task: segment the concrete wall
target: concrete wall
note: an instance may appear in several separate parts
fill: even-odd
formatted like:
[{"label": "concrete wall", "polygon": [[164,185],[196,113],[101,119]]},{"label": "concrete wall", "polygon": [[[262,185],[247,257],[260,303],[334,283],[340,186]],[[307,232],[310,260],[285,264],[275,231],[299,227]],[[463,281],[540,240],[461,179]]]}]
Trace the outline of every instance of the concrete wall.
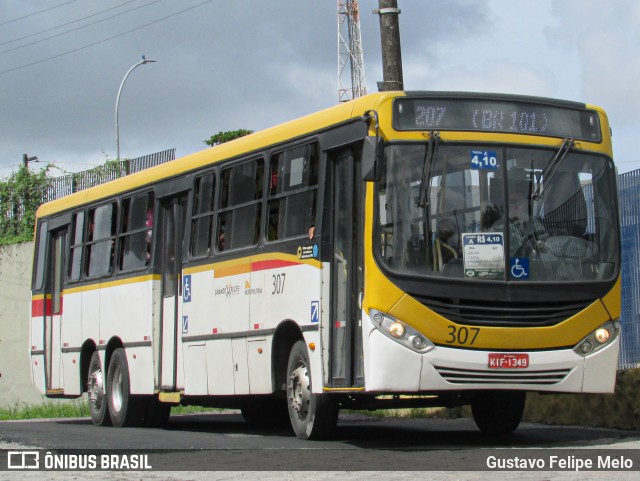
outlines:
[{"label": "concrete wall", "polygon": [[20,244],[0,247],[0,407],[5,408],[12,407],[17,403],[31,404],[43,402],[45,398],[32,386],[30,374],[30,365],[28,340],[29,332],[30,300],[30,282],[32,267],[33,243]]}]

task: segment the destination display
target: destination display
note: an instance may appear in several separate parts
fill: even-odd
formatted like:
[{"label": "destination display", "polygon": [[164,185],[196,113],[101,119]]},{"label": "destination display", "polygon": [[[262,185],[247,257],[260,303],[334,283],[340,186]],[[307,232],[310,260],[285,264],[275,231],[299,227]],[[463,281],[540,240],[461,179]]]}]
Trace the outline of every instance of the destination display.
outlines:
[{"label": "destination display", "polygon": [[399,98],[394,101],[394,129],[399,130],[450,130],[494,132],[552,136],[579,139],[595,142],[601,141],[600,129],[597,112],[553,105],[495,99],[482,100],[465,98]]}]

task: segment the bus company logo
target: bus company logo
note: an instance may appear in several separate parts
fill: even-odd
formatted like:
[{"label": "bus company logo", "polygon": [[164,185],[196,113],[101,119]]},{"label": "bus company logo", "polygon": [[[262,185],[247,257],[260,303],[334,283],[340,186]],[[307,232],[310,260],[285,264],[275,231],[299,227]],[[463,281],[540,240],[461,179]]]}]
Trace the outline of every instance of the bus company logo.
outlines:
[{"label": "bus company logo", "polygon": [[245,281],[245,295],[251,295],[262,294],[262,288],[258,287],[257,288],[253,288],[251,287],[251,283],[249,281]]},{"label": "bus company logo", "polygon": [[230,283],[228,283],[225,287],[221,288],[215,289],[214,294],[216,296],[224,295],[228,298],[232,296],[238,295],[240,292],[240,285],[234,285]]},{"label": "bus company logo", "polygon": [[37,451],[8,451],[7,468],[13,470],[20,470],[39,469],[40,465],[40,453]]}]

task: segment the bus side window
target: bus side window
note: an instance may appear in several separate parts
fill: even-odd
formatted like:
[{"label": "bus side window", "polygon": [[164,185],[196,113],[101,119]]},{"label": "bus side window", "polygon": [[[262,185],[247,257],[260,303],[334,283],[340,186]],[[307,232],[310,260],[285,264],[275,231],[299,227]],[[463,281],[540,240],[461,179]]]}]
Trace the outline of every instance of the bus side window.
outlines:
[{"label": "bus side window", "polygon": [[153,229],[153,207],[154,197],[151,192],[123,199],[122,206],[122,223],[119,241],[119,253],[118,268],[123,271],[133,270],[146,267],[150,264],[151,256],[151,245]]},{"label": "bus side window", "polygon": [[67,273],[67,279],[70,281],[79,281],[81,274],[81,265],[83,241],[84,224],[85,216],[84,210],[73,214],[73,220],[70,244],[70,250],[69,263]]},{"label": "bus side window", "polygon": [[195,181],[194,187],[191,229],[190,252],[192,257],[199,257],[208,255],[212,245],[212,233],[213,223],[215,176],[212,172],[199,177]]},{"label": "bus side window", "polygon": [[257,244],[259,237],[261,218],[264,172],[263,159],[255,159],[221,170],[221,201],[218,215],[217,234],[217,250],[220,251],[244,247]]},{"label": "bus side window", "polygon": [[315,223],[317,196],[318,168],[318,154],[317,143],[294,148],[277,154],[272,157],[270,163],[270,187],[269,191],[267,241],[272,241],[304,235],[312,237],[315,233]]},{"label": "bus side window", "polygon": [[46,247],[47,233],[48,223],[45,221],[40,224],[37,235],[37,251],[35,255],[35,269],[33,283],[33,290],[38,291],[44,288]]},{"label": "bus side window", "polygon": [[113,261],[117,210],[116,203],[111,203],[89,210],[89,227],[87,247],[86,266],[86,276],[93,277],[111,274],[113,267]]}]

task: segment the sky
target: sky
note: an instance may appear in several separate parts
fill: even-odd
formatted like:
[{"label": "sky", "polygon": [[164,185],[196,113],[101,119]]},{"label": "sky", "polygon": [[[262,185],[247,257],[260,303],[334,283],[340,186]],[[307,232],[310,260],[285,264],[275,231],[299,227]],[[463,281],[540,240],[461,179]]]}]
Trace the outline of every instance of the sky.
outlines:
[{"label": "sky", "polygon": [[[337,0],[0,0],[0,179],[19,168],[23,155],[37,156],[39,163],[29,164],[34,171],[51,162],[57,166],[52,175],[89,169],[116,157],[115,99],[126,72],[145,56],[156,62],[138,66],[127,78],[120,97],[119,120],[121,158],[132,158],[176,147],[178,157],[207,148],[203,141],[219,131],[242,129],[260,130],[334,105],[338,102]],[[633,0],[398,0],[405,89],[410,90],[452,90],[511,93],[567,99],[598,105],[607,111],[613,131],[614,158],[620,173],[640,169],[640,148],[634,146],[640,125],[640,2]],[[367,91],[373,93],[382,77],[379,17],[371,12],[378,7],[378,0],[359,0]]]}]

